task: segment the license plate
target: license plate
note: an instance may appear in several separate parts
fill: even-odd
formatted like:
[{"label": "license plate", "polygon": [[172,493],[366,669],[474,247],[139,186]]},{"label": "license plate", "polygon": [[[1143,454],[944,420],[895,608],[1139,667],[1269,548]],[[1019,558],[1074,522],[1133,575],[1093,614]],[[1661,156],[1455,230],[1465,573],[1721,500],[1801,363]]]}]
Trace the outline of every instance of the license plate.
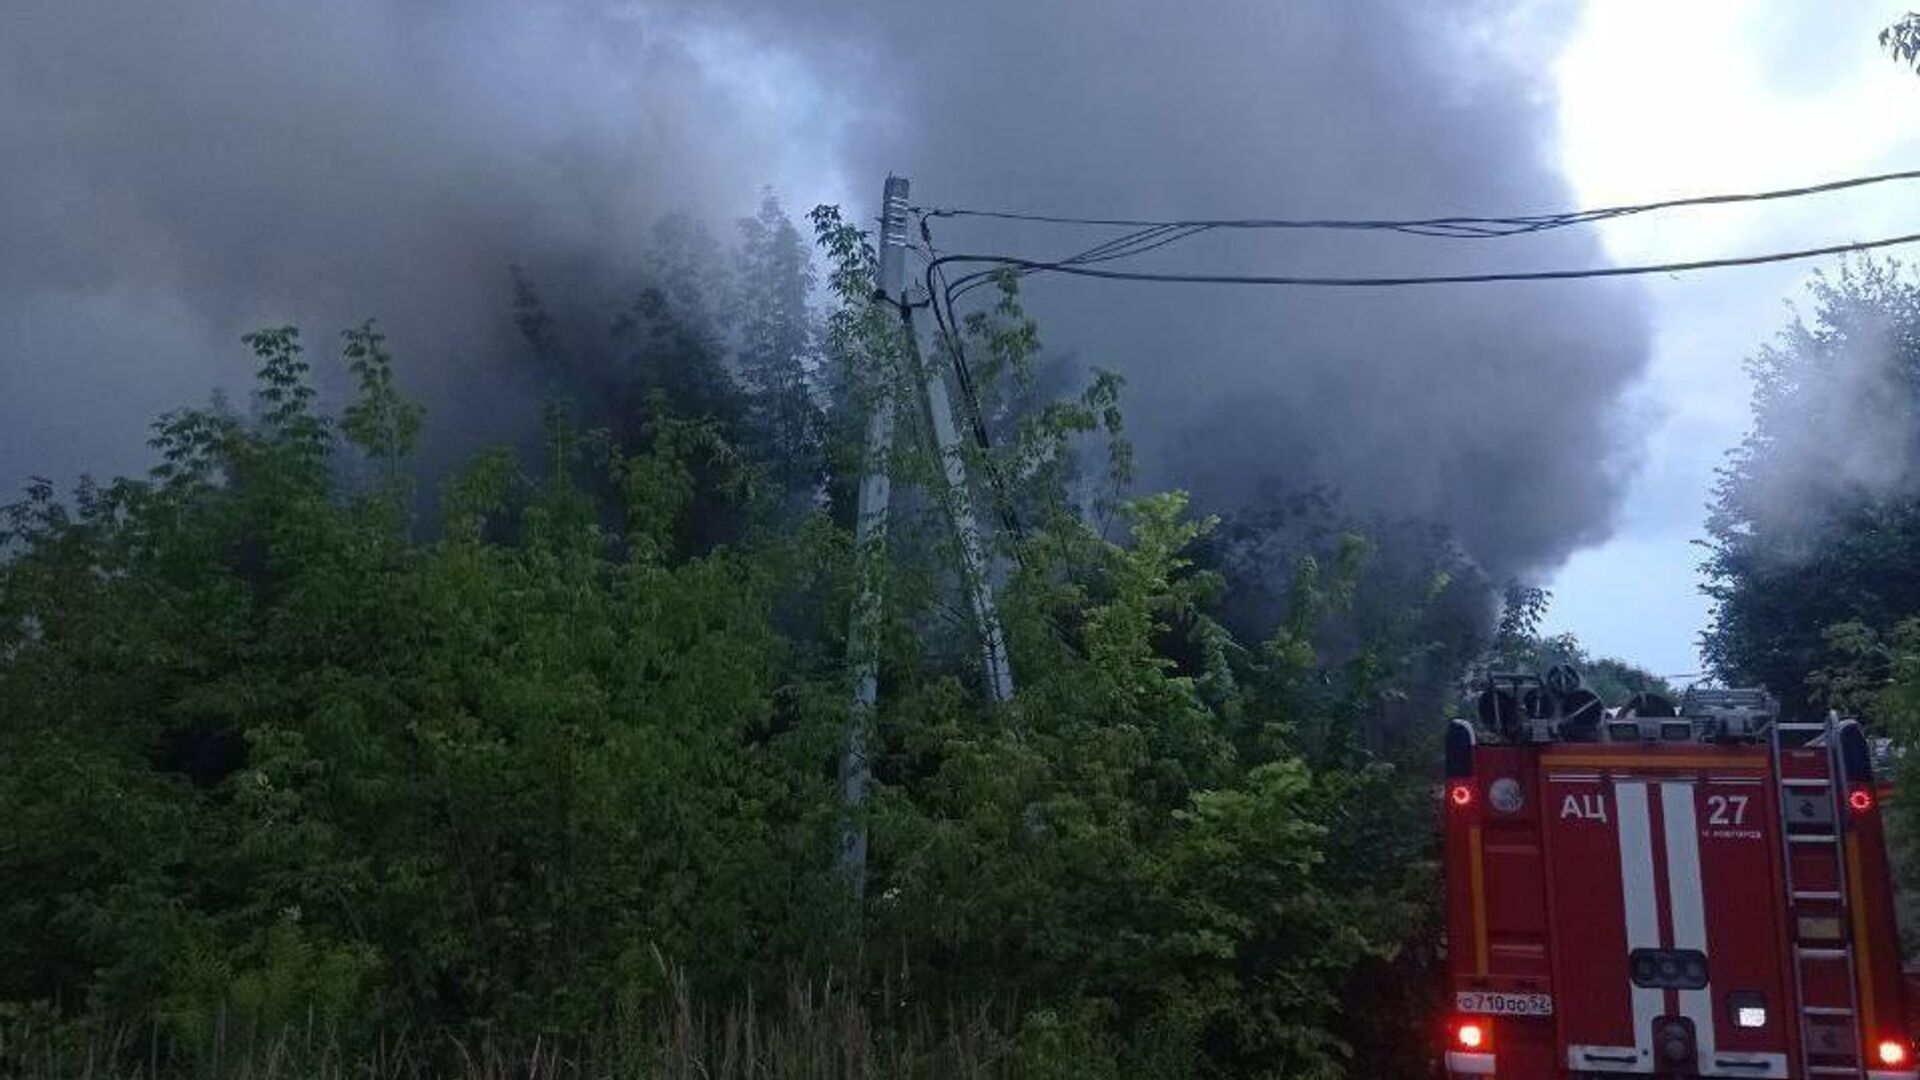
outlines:
[{"label": "license plate", "polygon": [[1455,1011],[1464,1013],[1494,1015],[1549,1016],[1553,1014],[1553,1002],[1550,995],[1529,993],[1507,993],[1487,991],[1464,991],[1456,993]]}]

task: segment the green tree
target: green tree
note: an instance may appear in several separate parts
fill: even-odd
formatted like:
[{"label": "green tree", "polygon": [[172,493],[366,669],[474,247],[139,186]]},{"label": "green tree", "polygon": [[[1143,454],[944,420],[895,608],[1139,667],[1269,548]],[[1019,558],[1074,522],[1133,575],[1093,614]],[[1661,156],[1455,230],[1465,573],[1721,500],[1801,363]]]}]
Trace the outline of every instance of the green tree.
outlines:
[{"label": "green tree", "polygon": [[734,358],[747,398],[746,430],[759,456],[770,464],[776,484],[802,498],[814,496],[823,480],[825,419],[816,397],[816,372],[820,363],[815,321],[809,300],[815,281],[808,245],[783,211],[777,198],[768,190],[756,215],[739,219],[740,240],[729,308],[735,336]]},{"label": "green tree", "polygon": [[1636,693],[1648,690],[1677,700],[1677,691],[1666,678],[1620,658],[1592,655],[1573,632],[1543,635],[1539,628],[1551,608],[1552,594],[1544,588],[1510,582],[1502,592],[1501,610],[1487,651],[1471,666],[1465,681],[1469,692],[1474,692],[1489,673],[1509,672],[1544,676],[1555,665],[1571,665],[1580,675],[1584,686],[1592,690],[1609,706],[1617,706]]},{"label": "green tree", "polygon": [[1892,24],[1882,29],[1879,34],[1879,43],[1897,61],[1914,66],[1920,72],[1920,13],[1909,12]]},{"label": "green tree", "polygon": [[391,356],[384,348],[385,338],[370,321],[344,332],[346,360],[358,384],[358,399],[347,406],[341,416],[341,429],[350,441],[382,468],[384,484],[397,489],[403,481],[403,465],[413,450],[423,421],[424,409],[404,399],[396,387]]},{"label": "green tree", "polygon": [[1710,665],[1729,683],[1763,683],[1793,711],[1826,705],[1807,678],[1844,660],[1829,638],[1829,627],[1855,621],[1883,636],[1920,610],[1920,511],[1913,480],[1920,429],[1912,417],[1920,399],[1920,286],[1896,264],[1859,260],[1813,282],[1814,308],[1751,360],[1754,425],[1722,469],[1707,524],[1706,591],[1715,603],[1714,620],[1702,643]]},{"label": "green tree", "polygon": [[649,447],[632,453],[553,425],[541,475],[500,454],[484,456],[448,490],[441,537],[418,545],[384,490],[364,497],[336,488],[339,429],[385,468],[407,448],[418,413],[395,394],[377,332],[349,332],[346,356],[363,389],[338,426],[316,411],[296,333],[284,328],[248,337],[262,363],[254,422],[203,409],[168,416],[155,437],[163,461],[150,479],[84,489],[71,512],[41,486],[9,511],[12,557],[0,569],[5,812],[23,827],[0,851],[13,890],[3,925],[20,952],[7,966],[8,994],[159,1012],[190,1034],[227,1006],[262,1024],[303,1010],[455,1023],[586,1024],[615,1000],[658,992],[658,953],[729,989],[776,988],[783,963],[808,956],[831,901],[818,861],[831,786],[812,764],[822,720],[808,688],[821,682],[768,619],[779,598],[833,571],[832,543],[806,528],[687,558],[673,537],[693,505],[726,497],[698,479],[733,459],[710,425],[658,419]]}]

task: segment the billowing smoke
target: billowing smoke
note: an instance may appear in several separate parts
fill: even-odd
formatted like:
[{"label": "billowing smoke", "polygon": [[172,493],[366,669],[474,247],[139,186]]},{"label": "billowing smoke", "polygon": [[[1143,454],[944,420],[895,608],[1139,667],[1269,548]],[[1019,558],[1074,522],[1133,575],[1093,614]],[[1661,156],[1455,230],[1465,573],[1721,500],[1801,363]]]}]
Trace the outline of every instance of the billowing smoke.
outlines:
[{"label": "billowing smoke", "polygon": [[465,440],[506,438],[538,410],[539,383],[510,358],[520,344],[510,317],[512,263],[576,283],[621,281],[644,257],[661,214],[706,217],[723,236],[734,216],[753,212],[762,185],[818,175],[833,155],[835,118],[807,102],[774,48],[747,40],[721,26],[616,3],[526,3],[519,0],[331,0],[317,4],[215,0],[132,6],[108,0],[20,0],[0,13],[0,484],[11,488],[27,475],[141,467],[144,423],[159,410],[202,400],[213,386],[244,386],[252,368],[237,336],[264,323],[299,322],[317,356],[338,352],[332,334],[369,316],[382,320],[414,390],[430,399],[430,435],[459,427]]},{"label": "billowing smoke", "polygon": [[[1371,216],[1557,209],[1571,201],[1556,169],[1549,68],[1574,15],[1570,3],[1224,2],[989,0],[948,6],[844,0],[251,3],[114,4],[98,0],[24,0],[0,19],[0,151],[10,190],[0,209],[0,467],[3,478],[87,464],[93,434],[137,422],[117,411],[194,397],[215,378],[194,356],[231,356],[230,334],[252,321],[387,319],[403,352],[427,367],[439,418],[490,415],[488,393],[525,394],[497,363],[510,260],[626,268],[658,212],[683,209],[721,220],[750,209],[758,186],[772,181],[793,203],[842,196],[867,218],[889,168],[912,177],[916,202],[1126,216]],[[1029,292],[1052,348],[1124,373],[1149,483],[1180,483],[1225,506],[1271,481],[1333,487],[1355,509],[1445,522],[1490,567],[1536,571],[1606,532],[1635,438],[1614,404],[1646,359],[1646,316],[1632,286],[1590,282],[1333,293],[1035,280]],[[1158,267],[1350,273],[1599,264],[1594,238],[1566,232],[1518,241],[1437,242],[1354,234],[1220,237],[1156,255]],[[946,249],[1069,253],[1099,236],[942,221],[935,240]]]},{"label": "billowing smoke", "polygon": [[1711,526],[1738,535],[1734,545],[1777,568],[1834,551],[1836,531],[1858,529],[1861,511],[1911,500],[1920,489],[1920,436],[1912,372],[1920,355],[1920,287],[1895,266],[1861,262],[1815,282],[1813,310],[1803,313],[1754,359],[1753,428],[1730,458]]},{"label": "billowing smoke", "polygon": [[[932,18],[901,5],[857,4],[830,31],[837,39],[872,25],[897,62],[871,97],[895,103],[900,121],[873,143],[864,171],[877,177],[883,160],[915,178],[917,201],[1112,216],[1396,216],[1564,207],[1570,196],[1556,169],[1549,63],[1570,26],[1571,4],[1410,5],[1394,2],[1179,4],[1142,0],[1089,4],[1008,2],[967,5],[964,18]],[[1507,571],[1536,568],[1605,533],[1633,432],[1611,407],[1647,356],[1645,317],[1634,289],[1585,283],[1343,293],[1058,281],[1035,281],[1029,290],[1051,344],[1125,373],[1152,480],[1182,483],[1225,505],[1273,478],[1334,485],[1354,508],[1446,521],[1481,560]],[[1284,234],[1170,248],[1148,265],[1180,269],[1348,273],[1595,264],[1604,260],[1591,234],[1452,243],[1350,234]],[[940,222],[936,240],[955,250],[1076,251],[1099,236]]]}]

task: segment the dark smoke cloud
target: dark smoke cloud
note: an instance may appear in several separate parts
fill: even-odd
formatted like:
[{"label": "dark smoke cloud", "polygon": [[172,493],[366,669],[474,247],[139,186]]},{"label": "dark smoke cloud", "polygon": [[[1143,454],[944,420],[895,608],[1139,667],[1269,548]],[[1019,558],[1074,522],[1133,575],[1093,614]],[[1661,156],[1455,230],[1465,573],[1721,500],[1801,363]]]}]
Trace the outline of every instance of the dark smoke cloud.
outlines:
[{"label": "dark smoke cloud", "polygon": [[635,267],[659,214],[683,211],[723,221],[754,208],[759,187],[791,172],[795,145],[830,154],[831,123],[753,100],[753,84],[715,63],[745,46],[713,27],[613,4],[414,0],[202,0],[133,5],[111,0],[13,0],[0,9],[0,436],[0,484],[12,486],[29,473],[139,468],[144,421],[160,409],[202,399],[213,385],[244,386],[251,366],[236,336],[263,323],[299,322],[316,352],[336,350],[331,334],[368,316],[382,319],[416,389],[430,397],[437,432],[458,425],[476,439],[510,435],[539,390],[505,359],[517,345],[508,313],[511,262],[553,269],[571,279],[615,280]]},{"label": "dark smoke cloud", "polygon": [[[261,317],[402,319],[457,417],[498,371],[473,372],[500,331],[505,262],[538,258],[627,267],[653,214],[681,207],[722,220],[748,208],[758,184],[805,178],[794,199],[851,192],[865,218],[889,168],[912,177],[917,201],[1135,215],[1393,215],[1562,208],[1571,198],[1556,172],[1550,63],[1572,23],[1571,3],[1227,2],[984,0],[957,6],[839,0],[676,3],[201,3],[154,5],[32,0],[0,17],[0,151],[14,193],[0,207],[0,423],[40,407],[71,408],[75,368],[134,387],[160,382],[139,350],[106,364],[65,355],[48,310],[87,320],[82,340],[115,343],[148,326],[180,356]],[[1646,359],[1646,313],[1631,285],[1588,283],[1353,293],[1214,290],[1036,280],[1029,292],[1052,346],[1125,373],[1151,482],[1183,484],[1225,506],[1272,480],[1336,485],[1356,511],[1404,513],[1448,523],[1490,567],[1535,571],[1606,533],[1636,441],[1614,405]],[[1572,235],[1451,245],[1347,235],[1228,239],[1165,255],[1157,266],[1349,272],[1601,263],[1594,239]],[[945,223],[938,238],[949,247],[1069,252],[1091,238]],[[28,442],[0,431],[0,474],[22,474],[21,457],[80,446],[39,426]],[[205,370],[173,365],[172,399],[205,384]],[[12,372],[29,364],[45,378],[25,386]]]},{"label": "dark smoke cloud", "polygon": [[[1097,4],[1006,1],[965,5],[965,18],[938,18],[900,4],[845,4],[835,37],[872,27],[897,62],[873,97],[893,103],[903,123],[862,162],[870,176],[887,164],[914,177],[917,200],[1122,216],[1383,216],[1565,207],[1572,200],[1556,171],[1550,67],[1575,13],[1572,4],[1208,3],[1118,0]],[[1647,317],[1634,287],[1585,283],[1343,293],[1152,286],[1053,280],[1030,286],[1050,343],[1129,376],[1132,420],[1145,431],[1143,462],[1220,505],[1230,505],[1271,479],[1336,485],[1356,510],[1409,514],[1450,523],[1478,557],[1501,570],[1538,570],[1606,532],[1630,462],[1631,431],[1612,410],[1648,355]],[[1590,234],[1436,246],[1432,241],[1296,234],[1212,243],[1158,260],[1161,267],[1346,272],[1601,264],[1605,258]],[[941,223],[938,239],[957,249],[1071,251],[1090,241],[1059,233]]]}]

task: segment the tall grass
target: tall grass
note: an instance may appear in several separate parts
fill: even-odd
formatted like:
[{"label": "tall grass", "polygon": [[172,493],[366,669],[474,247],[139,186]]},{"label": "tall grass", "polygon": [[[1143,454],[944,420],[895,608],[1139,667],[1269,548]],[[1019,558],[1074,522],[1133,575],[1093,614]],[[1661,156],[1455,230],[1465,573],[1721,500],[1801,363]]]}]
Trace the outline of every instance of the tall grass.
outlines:
[{"label": "tall grass", "polygon": [[987,1008],[964,1014],[892,1016],[880,1024],[856,996],[835,985],[793,985],[773,1008],[749,1000],[719,1010],[692,1002],[683,980],[676,980],[668,1004],[582,1032],[522,1037],[394,1030],[353,1037],[314,1021],[269,1032],[245,1031],[222,1009],[203,1037],[182,1041],[157,1021],[117,1022],[83,1018],[57,1021],[48,1013],[17,1013],[0,1020],[0,1076],[22,1080],[374,1080],[862,1080],[1003,1080],[1016,1074],[1013,1047]]}]

